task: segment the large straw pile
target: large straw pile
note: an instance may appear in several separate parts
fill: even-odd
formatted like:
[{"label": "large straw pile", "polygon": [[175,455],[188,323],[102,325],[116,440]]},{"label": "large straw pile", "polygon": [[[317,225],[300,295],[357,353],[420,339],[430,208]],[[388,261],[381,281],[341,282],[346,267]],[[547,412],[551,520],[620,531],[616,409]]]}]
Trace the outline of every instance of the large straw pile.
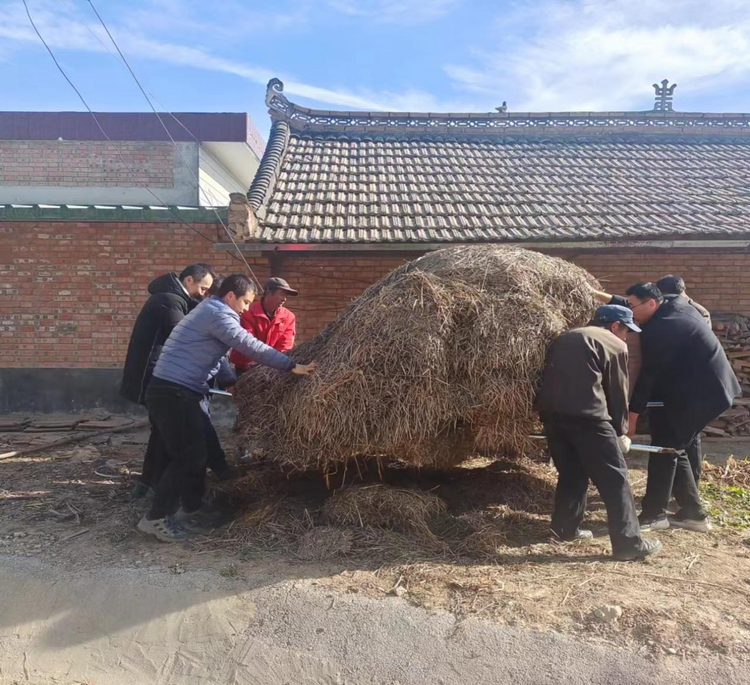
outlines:
[{"label": "large straw pile", "polygon": [[350,304],[331,326],[291,354],[300,364],[318,360],[319,370],[314,377],[301,378],[258,367],[242,377],[236,395],[239,407],[238,430],[245,447],[263,450],[270,458],[297,469],[324,467],[360,455],[382,455],[418,466],[449,467],[478,450],[519,454],[529,447],[528,435],[534,423],[532,404],[549,343],[566,328],[586,323],[596,306],[586,283],[596,283],[585,270],[560,259],[517,248],[484,245],[439,250],[398,268]]}]

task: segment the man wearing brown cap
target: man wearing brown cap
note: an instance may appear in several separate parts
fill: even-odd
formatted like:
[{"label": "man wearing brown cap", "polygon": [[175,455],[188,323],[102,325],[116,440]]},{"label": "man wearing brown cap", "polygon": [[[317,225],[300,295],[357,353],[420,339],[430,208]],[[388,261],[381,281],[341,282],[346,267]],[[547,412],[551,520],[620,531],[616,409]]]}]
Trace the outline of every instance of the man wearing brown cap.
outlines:
[{"label": "man wearing brown cap", "polygon": [[[280,352],[285,353],[293,348],[296,335],[296,316],[284,306],[288,296],[298,296],[298,291],[290,287],[287,281],[277,276],[268,280],[265,285],[263,294],[259,301],[255,301],[241,317],[241,326],[254,337]],[[254,365],[252,361],[235,350],[231,350],[230,361],[234,364],[238,374],[243,373]]]}]

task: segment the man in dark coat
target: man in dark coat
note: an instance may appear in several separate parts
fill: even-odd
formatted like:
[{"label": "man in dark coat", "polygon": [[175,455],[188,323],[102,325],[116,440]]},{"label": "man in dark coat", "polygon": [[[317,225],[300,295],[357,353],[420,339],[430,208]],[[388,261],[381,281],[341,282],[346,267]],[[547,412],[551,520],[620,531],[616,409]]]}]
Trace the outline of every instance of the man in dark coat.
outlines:
[{"label": "man in dark coat", "polygon": [[[147,286],[150,296],[142,308],[135,322],[126,357],[120,391],[122,396],[140,405],[145,405],[145,394],[161,350],[174,327],[201,301],[211,287],[213,280],[213,273],[209,264],[197,263],[185,268],[179,275],[171,272],[156,278]],[[136,496],[146,494],[156,474],[163,467],[164,450],[157,433],[152,430],[144,459],[142,474],[134,492]]]},{"label": "man in dark coat", "polygon": [[663,295],[679,295],[687,300],[687,302],[699,312],[710,328],[712,324],[710,313],[705,307],[688,296],[684,279],[681,277],[670,274],[663,277],[657,281],[656,285]]},{"label": "man in dark coat", "polygon": [[541,386],[536,399],[536,407],[543,421],[551,456],[559,473],[551,525],[554,536],[561,541],[591,539],[592,532],[579,529],[584,517],[589,479],[595,484],[605,504],[614,559],[622,560],[638,559],[660,551],[659,541],[642,539],[623,454],[630,446],[625,434],[628,428],[628,353],[625,341],[628,329],[639,331],[633,322],[632,312],[627,307],[608,305],[599,308],[591,325],[564,333],[554,341],[548,352]]},{"label": "man in dark coat", "polygon": [[[705,307],[688,296],[685,283],[682,277],[669,274],[661,278],[656,284],[657,288],[661,291],[663,295],[678,295],[684,298],[693,307],[699,312],[709,327],[713,326],[712,325],[710,313]],[[701,476],[703,456],[702,452],[701,437],[699,433],[688,446],[686,450],[688,459],[697,485]]]},{"label": "man in dark coat", "polygon": [[[629,288],[626,294],[635,319],[642,326],[641,341],[642,367],[630,401],[630,433],[634,432],[638,417],[645,409],[649,401],[663,401],[663,408],[650,410],[649,419],[652,444],[676,449],[675,453],[654,455],[649,458],[647,490],[642,503],[641,529],[656,530],[672,526],[699,531],[709,531],[710,524],[701,503],[691,465],[685,451],[707,424],[732,406],[733,399],[741,394],[741,389],[721,344],[698,311],[685,298],[678,295],[664,296],[653,283],[640,283]],[[672,492],[680,508],[676,515],[667,518],[666,512]]]}]

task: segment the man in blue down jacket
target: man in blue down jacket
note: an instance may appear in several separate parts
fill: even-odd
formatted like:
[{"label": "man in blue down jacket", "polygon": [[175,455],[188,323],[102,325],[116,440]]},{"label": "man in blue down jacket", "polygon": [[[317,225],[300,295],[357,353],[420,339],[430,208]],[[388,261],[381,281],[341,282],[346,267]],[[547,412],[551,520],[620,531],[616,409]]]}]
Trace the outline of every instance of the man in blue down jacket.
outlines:
[{"label": "man in blue down jacket", "polygon": [[187,539],[188,531],[206,532],[216,526],[219,520],[215,513],[204,508],[202,500],[208,451],[204,426],[205,414],[201,404],[209,391],[208,380],[215,375],[221,360],[230,349],[235,349],[260,364],[299,375],[310,375],[316,364],[301,365],[249,335],[240,324],[240,315],[249,307],[255,296],[255,288],[249,279],[241,274],[234,274],[225,279],[217,295],[206,300],[199,305],[175,327],[162,350],[146,393],[146,404],[149,416],[168,452],[168,464],[155,486],[155,496],[150,510],[139,522],[138,529],[163,541],[173,542]]}]

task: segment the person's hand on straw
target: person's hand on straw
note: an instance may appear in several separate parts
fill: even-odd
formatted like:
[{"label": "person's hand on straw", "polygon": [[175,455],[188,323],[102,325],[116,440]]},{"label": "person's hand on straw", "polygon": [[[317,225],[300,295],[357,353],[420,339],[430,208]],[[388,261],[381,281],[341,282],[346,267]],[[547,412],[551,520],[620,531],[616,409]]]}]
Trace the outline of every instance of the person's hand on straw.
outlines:
[{"label": "person's hand on straw", "polygon": [[317,367],[318,363],[314,361],[309,364],[304,365],[298,364],[292,369],[292,373],[296,375],[304,376],[308,376],[313,374]]},{"label": "person's hand on straw", "polygon": [[593,296],[602,303],[607,305],[612,299],[612,295],[603,291],[597,290],[592,284],[588,283],[587,284]]}]

